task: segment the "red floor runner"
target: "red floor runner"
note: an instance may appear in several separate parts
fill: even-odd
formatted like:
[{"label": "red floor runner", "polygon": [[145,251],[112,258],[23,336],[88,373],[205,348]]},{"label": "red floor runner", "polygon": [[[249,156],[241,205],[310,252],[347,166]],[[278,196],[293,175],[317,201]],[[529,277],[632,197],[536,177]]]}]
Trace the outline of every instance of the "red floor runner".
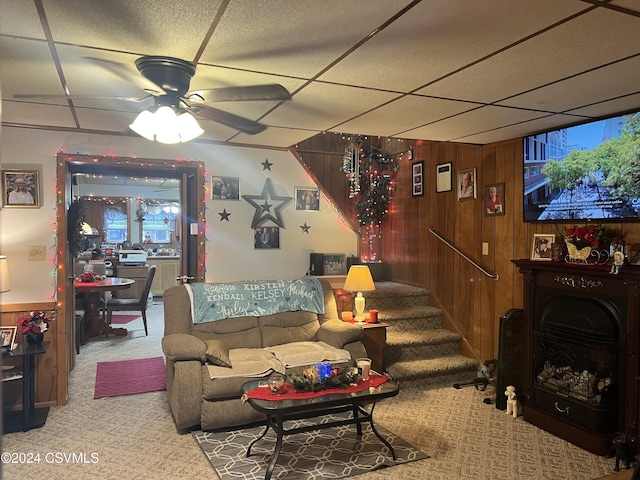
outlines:
[{"label": "red floor runner", "polygon": [[97,369],[94,399],[142,393],[162,390],[166,390],[165,371],[165,363],[162,357],[150,358],[109,362],[101,362],[97,363]]},{"label": "red floor runner", "polygon": [[115,324],[126,324],[132,321],[137,319],[141,319],[141,315],[121,314],[113,314],[112,317],[112,325]]}]

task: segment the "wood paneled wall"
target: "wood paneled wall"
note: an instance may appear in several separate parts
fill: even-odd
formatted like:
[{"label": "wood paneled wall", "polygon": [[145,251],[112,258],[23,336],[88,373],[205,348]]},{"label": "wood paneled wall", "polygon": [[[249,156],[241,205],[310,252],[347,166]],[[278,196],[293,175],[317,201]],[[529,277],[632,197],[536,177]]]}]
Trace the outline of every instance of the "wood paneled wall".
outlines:
[{"label": "wood paneled wall", "polygon": [[[413,161],[403,155],[397,177],[397,186],[389,216],[383,225],[381,259],[386,263],[389,280],[421,286],[431,290],[431,303],[445,310],[445,327],[463,334],[462,352],[481,361],[497,358],[499,345],[499,317],[512,308],[521,308],[523,300],[522,277],[510,260],[530,257],[533,233],[560,233],[566,225],[545,223],[523,223],[522,218],[523,175],[522,166],[522,139],[514,140],[483,146],[445,142],[405,140],[394,144],[395,149],[413,147]],[[325,134],[317,136],[299,145],[299,151],[325,189],[347,212],[352,211],[353,200],[348,198],[347,183],[340,169],[343,151],[348,141],[341,136]],[[505,215],[488,217],[484,213],[483,187],[494,183],[505,183]],[[457,171],[475,167],[477,199],[460,202],[457,198]],[[452,162],[454,188],[449,192],[436,193],[436,165]],[[411,164],[418,161],[424,162],[424,196],[412,197]],[[500,275],[497,281],[487,277],[429,232],[430,226],[485,270]],[[628,245],[640,242],[640,224],[635,222],[609,225],[622,233]],[[482,243],[488,243],[488,255],[482,255]]]}]

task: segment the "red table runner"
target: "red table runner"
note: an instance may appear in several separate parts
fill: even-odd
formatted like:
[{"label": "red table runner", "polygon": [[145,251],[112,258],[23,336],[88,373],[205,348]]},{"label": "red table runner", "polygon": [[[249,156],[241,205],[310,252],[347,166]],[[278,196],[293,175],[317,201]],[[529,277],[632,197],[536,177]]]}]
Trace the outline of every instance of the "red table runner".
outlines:
[{"label": "red table runner", "polygon": [[386,376],[374,373],[371,374],[368,380],[361,380],[355,385],[351,385],[346,388],[329,388],[314,392],[310,391],[296,391],[290,383],[285,382],[283,392],[279,395],[272,394],[267,386],[263,387],[258,387],[248,391],[243,395],[243,399],[248,398],[264,400],[304,399],[313,398],[334,393],[350,393],[362,390],[371,387],[377,387],[389,380]]}]

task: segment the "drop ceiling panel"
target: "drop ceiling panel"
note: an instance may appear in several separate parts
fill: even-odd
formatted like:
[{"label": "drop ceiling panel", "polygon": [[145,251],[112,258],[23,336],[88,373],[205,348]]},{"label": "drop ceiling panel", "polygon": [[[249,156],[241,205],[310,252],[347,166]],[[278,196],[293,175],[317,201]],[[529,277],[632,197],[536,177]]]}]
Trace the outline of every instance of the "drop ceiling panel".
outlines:
[{"label": "drop ceiling panel", "polygon": [[232,141],[242,143],[251,143],[255,145],[259,145],[271,147],[281,147],[284,145],[293,145],[321,132],[301,129],[289,128],[271,127],[258,135],[249,135],[242,133],[233,136]]},{"label": "drop ceiling panel", "polygon": [[397,94],[372,90],[366,90],[350,87],[326,84],[315,82],[296,94],[293,101],[287,102],[263,119],[266,123],[276,126],[292,126],[296,128],[308,129],[320,131],[337,124],[341,124],[350,117],[361,114],[370,109],[384,102],[397,98]]},{"label": "drop ceiling panel", "polygon": [[602,102],[588,107],[575,109],[568,113],[579,115],[587,115],[598,118],[599,117],[611,116],[619,112],[627,112],[631,110],[635,110],[640,108],[640,93],[636,93],[628,96],[611,100],[606,102]]},{"label": "drop ceiling panel", "polygon": [[162,55],[173,56],[190,60],[194,57],[211,23],[220,4],[220,0],[189,0],[188,4],[171,0],[136,1],[124,0],[85,0],[73,2],[73,8],[66,2],[58,0],[44,0],[44,6],[54,40],[59,42],[148,55]]},{"label": "drop ceiling panel", "polygon": [[512,97],[497,104],[523,108],[527,108],[558,111],[572,110],[577,105],[583,105],[586,98],[592,103],[610,100],[612,96],[626,96],[640,91],[640,55],[621,63],[591,71],[548,86],[536,89],[530,92]]},{"label": "drop ceiling panel", "polygon": [[[511,0],[498,0],[475,2],[464,0],[433,0],[420,3],[394,23],[379,33],[354,53],[319,78],[323,80],[401,91],[411,91],[489,54],[586,7],[584,3],[577,0],[564,1],[560,5],[554,0],[520,0],[516,9]],[[452,99],[457,95],[446,95]]]},{"label": "drop ceiling panel", "polygon": [[613,60],[640,53],[640,18],[605,9],[598,9],[574,19],[560,28],[555,28],[436,83],[422,89],[418,93],[436,96],[457,98],[488,103],[503,99],[537,87],[608,63]]},{"label": "drop ceiling panel", "polygon": [[417,96],[406,96],[373,111],[339,125],[337,128],[347,132],[386,136],[395,135],[399,132],[403,132],[476,107],[480,105],[466,102],[461,102]]},{"label": "drop ceiling panel", "polygon": [[[500,128],[520,122],[523,122],[546,115],[541,113],[500,107],[487,106],[430,124],[426,126],[407,131],[403,134],[403,138],[433,138],[437,140],[455,140],[475,134]],[[429,137],[423,137],[426,133]]]},{"label": "drop ceiling panel", "polygon": [[375,3],[375,9],[368,0],[352,0],[348,2],[337,0],[302,2],[295,0],[282,0],[277,2],[256,1],[248,2],[231,2],[202,57],[202,62],[258,71],[310,78],[345,52],[407,4],[410,0],[390,0]]},{"label": "drop ceiling panel", "polygon": [[[45,38],[35,5],[34,3],[23,0],[2,0],[2,6],[0,9],[0,30],[3,34],[42,39]],[[20,19],[19,23],[14,19]],[[7,14],[11,11],[11,15]]]},{"label": "drop ceiling panel", "polygon": [[51,105],[31,104],[22,102],[2,101],[2,116],[3,122],[14,124],[75,128],[76,126],[69,108]]}]

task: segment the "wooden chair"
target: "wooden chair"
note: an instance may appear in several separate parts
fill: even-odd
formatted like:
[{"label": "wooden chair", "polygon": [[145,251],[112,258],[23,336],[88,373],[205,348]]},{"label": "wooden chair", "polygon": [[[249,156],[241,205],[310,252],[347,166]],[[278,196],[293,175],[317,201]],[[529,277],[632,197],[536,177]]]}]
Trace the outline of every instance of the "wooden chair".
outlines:
[{"label": "wooden chair", "polygon": [[148,296],[150,291],[152,282],[155,275],[156,269],[156,265],[150,265],[143,290],[139,299],[128,299],[112,298],[106,302],[107,318],[105,332],[105,336],[108,336],[109,328],[111,325],[113,311],[141,311],[145,331],[145,335],[148,335],[146,312],[148,300]]}]

